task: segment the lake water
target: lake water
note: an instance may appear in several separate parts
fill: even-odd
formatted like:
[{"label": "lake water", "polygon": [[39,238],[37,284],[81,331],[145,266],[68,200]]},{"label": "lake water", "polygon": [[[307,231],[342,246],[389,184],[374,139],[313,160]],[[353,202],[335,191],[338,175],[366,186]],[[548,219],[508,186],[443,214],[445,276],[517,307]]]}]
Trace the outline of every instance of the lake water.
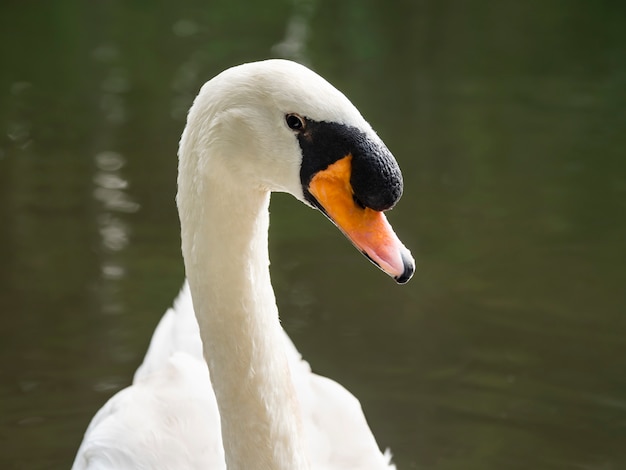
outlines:
[{"label": "lake water", "polygon": [[389,219],[419,262],[415,278],[405,286],[398,286],[369,264],[324,218],[284,195],[273,198],[271,238],[272,274],[284,326],[314,370],[340,381],[360,399],[379,444],[392,449],[399,469],[462,470],[547,469],[615,470],[626,468],[626,11],[618,2],[465,1],[295,1],[238,2],[61,1],[32,3],[9,0],[0,5],[0,467],[7,469],[68,469],[90,418],[113,393],[128,385],[160,317],[177,293],[183,278],[175,203],[176,149],[187,108],[202,83],[227,66],[276,55],[306,62],[347,94],[383,138],[403,168],[406,194]]}]

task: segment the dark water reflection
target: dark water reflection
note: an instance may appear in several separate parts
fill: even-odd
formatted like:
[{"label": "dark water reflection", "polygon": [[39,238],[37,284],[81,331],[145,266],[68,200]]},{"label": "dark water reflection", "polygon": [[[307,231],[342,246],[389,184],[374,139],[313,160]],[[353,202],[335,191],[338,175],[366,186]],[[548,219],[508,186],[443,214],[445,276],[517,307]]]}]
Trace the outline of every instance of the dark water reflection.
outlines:
[{"label": "dark water reflection", "polygon": [[272,234],[273,278],[286,329],[315,369],[341,381],[360,398],[380,443],[393,448],[399,468],[450,469],[620,469],[626,467],[626,249],[626,13],[623,6],[606,2],[482,2],[480,7],[462,2],[266,2],[255,6],[229,2],[182,2],[166,5],[113,2],[82,3],[67,0],[35,7],[27,2],[5,1],[0,8],[0,305],[0,462],[3,468],[68,468],[89,419],[110,395],[128,383],[147,346],[153,328],[183,280],[174,201],[177,142],[188,105],[201,83],[228,65],[283,53],[303,59],[349,94],[395,153],[405,173],[406,194],[390,218],[419,261],[415,280],[400,289],[364,261],[323,218],[286,197],[274,199]]}]

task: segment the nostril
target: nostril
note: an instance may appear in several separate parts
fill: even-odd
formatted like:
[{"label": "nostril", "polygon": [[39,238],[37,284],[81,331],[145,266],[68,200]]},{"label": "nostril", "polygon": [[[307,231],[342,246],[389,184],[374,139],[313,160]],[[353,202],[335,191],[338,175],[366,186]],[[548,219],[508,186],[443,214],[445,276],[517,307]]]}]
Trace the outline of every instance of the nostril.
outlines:
[{"label": "nostril", "polygon": [[381,190],[370,194],[361,195],[358,199],[363,206],[378,211],[385,211],[392,208],[399,199],[401,192],[396,192],[392,190],[394,188],[386,187]]},{"label": "nostril", "polygon": [[355,195],[357,194],[353,194],[353,200],[356,205],[362,209],[366,209],[366,205]]}]

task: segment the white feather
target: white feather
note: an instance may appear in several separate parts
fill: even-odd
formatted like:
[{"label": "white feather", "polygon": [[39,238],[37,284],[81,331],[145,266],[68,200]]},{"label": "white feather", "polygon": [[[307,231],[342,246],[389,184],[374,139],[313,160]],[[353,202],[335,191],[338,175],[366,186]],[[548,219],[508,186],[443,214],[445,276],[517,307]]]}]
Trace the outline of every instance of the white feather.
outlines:
[{"label": "white feather", "polygon": [[[268,272],[267,238],[269,190],[289,191],[302,200],[298,174],[301,156],[293,135],[284,125],[284,113],[297,111],[311,118],[350,124],[377,138],[360,114],[341,93],[307,68],[285,61],[268,61],[229,69],[205,85],[194,103],[180,146],[178,206],[181,216],[183,251],[190,285],[184,285],[172,308],[165,313],[154,333],[144,361],[135,374],[132,385],[116,394],[94,417],[85,434],[74,463],[73,470],[116,469],[226,469],[226,460],[232,468],[279,469],[393,469],[388,452],[381,453],[367,424],[358,400],[338,383],[313,373],[280,326]],[[258,436],[249,429],[261,430]]]}]

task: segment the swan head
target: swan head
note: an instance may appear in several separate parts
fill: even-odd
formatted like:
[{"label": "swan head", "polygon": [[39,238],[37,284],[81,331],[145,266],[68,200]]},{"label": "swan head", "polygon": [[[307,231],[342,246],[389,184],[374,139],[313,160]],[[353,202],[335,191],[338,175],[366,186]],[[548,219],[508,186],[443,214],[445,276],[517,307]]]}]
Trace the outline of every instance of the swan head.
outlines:
[{"label": "swan head", "polygon": [[416,266],[410,253],[398,239],[383,212],[393,207],[402,195],[403,183],[401,172],[394,157],[356,108],[343,94],[321,77],[304,66],[287,60],[273,59],[233,67],[219,74],[204,85],[189,112],[187,125],[181,139],[179,151],[179,208],[183,185],[201,186],[213,180],[229,181],[235,186],[268,191],[288,192],[306,204],[322,211],[366,257],[399,283],[408,282]]}]

